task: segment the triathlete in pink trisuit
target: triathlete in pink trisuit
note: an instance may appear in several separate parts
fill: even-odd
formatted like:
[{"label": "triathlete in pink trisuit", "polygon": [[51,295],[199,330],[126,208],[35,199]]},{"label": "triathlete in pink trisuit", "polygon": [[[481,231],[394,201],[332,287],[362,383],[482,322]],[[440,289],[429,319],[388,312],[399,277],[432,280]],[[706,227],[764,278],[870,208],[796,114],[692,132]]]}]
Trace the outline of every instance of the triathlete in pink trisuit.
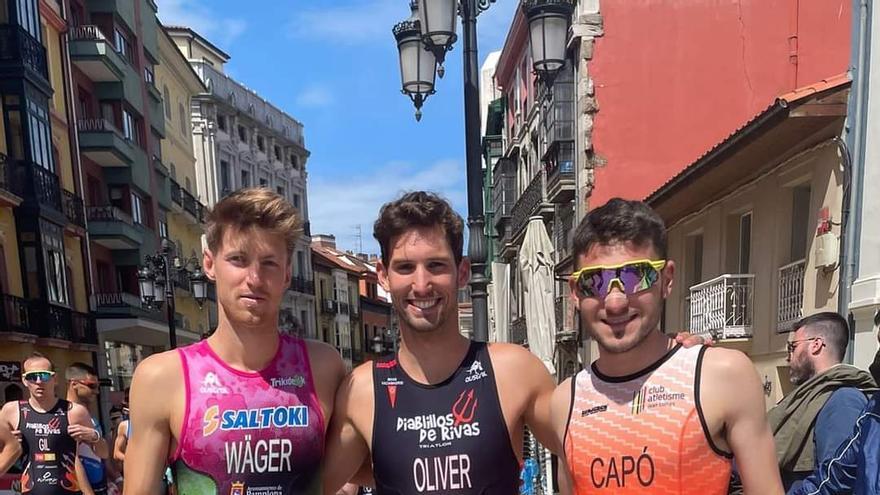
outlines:
[{"label": "triathlete in pink trisuit", "polygon": [[216,332],[206,340],[185,348],[151,356],[137,367],[131,391],[131,435],[125,457],[125,494],[158,493],[165,465],[171,462],[179,494],[320,494],[320,467],[327,421],[332,412],[335,391],[345,372],[339,353],[327,345],[278,334],[277,322],[281,299],[291,280],[291,256],[299,230],[295,209],[280,196],[266,189],[244,189],[225,197],[209,214],[206,232],[208,248],[204,252],[205,272],[217,285],[219,323]]}]

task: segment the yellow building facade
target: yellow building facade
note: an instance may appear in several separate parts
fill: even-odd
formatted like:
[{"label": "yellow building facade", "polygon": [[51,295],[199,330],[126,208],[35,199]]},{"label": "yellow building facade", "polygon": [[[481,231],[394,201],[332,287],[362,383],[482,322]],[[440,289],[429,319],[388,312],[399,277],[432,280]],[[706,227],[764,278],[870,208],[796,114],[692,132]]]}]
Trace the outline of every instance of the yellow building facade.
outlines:
[{"label": "yellow building facade", "polygon": [[[192,129],[189,112],[192,98],[207,91],[205,86],[162,27],[158,39],[160,60],[156,68],[156,87],[162,92],[166,134],[161,143],[161,161],[168,171],[168,178],[171,182],[172,206],[165,214],[167,229],[166,235],[176,246],[176,252],[181,260],[190,260],[189,268],[194,268],[196,262],[201,264],[203,248],[203,219],[205,211],[201,200],[196,192],[196,162],[193,151]],[[216,325],[216,302],[210,300],[199,306],[190,290],[179,287],[175,289],[176,320],[178,327],[188,334],[203,335]],[[196,215],[187,206],[187,205],[196,205]]]},{"label": "yellow building facade", "polygon": [[[40,352],[51,359],[60,372],[75,360],[93,365],[98,344],[94,318],[90,315],[89,300],[90,275],[88,269],[83,205],[78,161],[72,146],[72,114],[67,93],[70,74],[66,51],[67,23],[57,2],[26,0],[12,3],[0,13],[0,24],[8,25],[19,46],[26,46],[40,56],[0,61],[0,109],[4,117],[0,120],[0,281],[0,400],[10,400],[21,396],[23,388],[17,375],[17,365],[32,352]],[[38,18],[27,13],[39,12]]]}]

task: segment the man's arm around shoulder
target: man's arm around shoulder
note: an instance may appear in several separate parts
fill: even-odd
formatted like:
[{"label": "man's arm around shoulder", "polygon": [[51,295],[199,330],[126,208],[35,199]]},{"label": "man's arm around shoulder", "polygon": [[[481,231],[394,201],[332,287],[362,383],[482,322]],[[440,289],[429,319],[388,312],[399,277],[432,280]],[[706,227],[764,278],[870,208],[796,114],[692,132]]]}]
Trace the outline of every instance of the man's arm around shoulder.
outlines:
[{"label": "man's arm around shoulder", "polygon": [[766,418],[765,405],[762,385],[752,362],[742,352],[720,348],[710,348],[705,350],[700,388],[702,396],[715,403],[709,404],[702,402],[703,409],[715,411],[722,419],[726,442],[737,460],[737,466],[742,478],[745,495],[774,495],[783,493],[775,451],[773,437]]},{"label": "man's arm around shoulder", "polygon": [[155,494],[162,493],[161,482],[172,439],[171,426],[172,400],[156,400],[156,392],[161,391],[175,391],[182,386],[182,367],[179,356],[175,350],[148,357],[136,368],[130,393],[132,436],[129,440],[126,452],[124,493],[128,495]]}]

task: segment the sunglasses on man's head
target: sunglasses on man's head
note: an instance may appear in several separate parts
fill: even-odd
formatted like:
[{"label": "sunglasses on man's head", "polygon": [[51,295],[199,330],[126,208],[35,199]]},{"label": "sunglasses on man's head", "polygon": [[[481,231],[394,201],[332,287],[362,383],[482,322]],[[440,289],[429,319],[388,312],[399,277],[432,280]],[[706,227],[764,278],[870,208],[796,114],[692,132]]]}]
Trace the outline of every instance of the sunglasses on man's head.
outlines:
[{"label": "sunglasses on man's head", "polygon": [[582,268],[571,275],[571,279],[575,282],[578,291],[585,297],[596,297],[604,299],[615,285],[626,295],[631,295],[649,289],[655,285],[660,278],[660,271],[666,266],[667,260],[649,260],[645,259],[614,265],[602,266],[590,266]]},{"label": "sunglasses on man's head", "polygon": [[23,376],[25,380],[34,383],[43,383],[48,381],[52,379],[56,372],[44,370],[38,370],[36,371],[29,371],[24,373]]}]

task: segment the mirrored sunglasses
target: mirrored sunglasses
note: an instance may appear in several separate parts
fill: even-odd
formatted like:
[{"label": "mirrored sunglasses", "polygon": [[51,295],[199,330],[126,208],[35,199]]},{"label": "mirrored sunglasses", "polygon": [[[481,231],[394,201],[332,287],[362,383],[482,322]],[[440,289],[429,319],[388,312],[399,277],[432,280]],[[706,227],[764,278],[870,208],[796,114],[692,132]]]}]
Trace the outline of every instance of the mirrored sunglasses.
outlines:
[{"label": "mirrored sunglasses", "polygon": [[25,380],[34,383],[43,383],[51,380],[54,376],[56,372],[50,371],[39,370],[41,371],[29,371],[24,373],[23,376]]},{"label": "mirrored sunglasses", "polygon": [[667,260],[649,260],[645,259],[625,263],[618,265],[585,267],[572,274],[571,279],[575,281],[577,289],[583,297],[596,297],[604,299],[615,285],[626,295],[631,295],[649,289],[655,285],[660,278],[660,271],[666,266]]}]

